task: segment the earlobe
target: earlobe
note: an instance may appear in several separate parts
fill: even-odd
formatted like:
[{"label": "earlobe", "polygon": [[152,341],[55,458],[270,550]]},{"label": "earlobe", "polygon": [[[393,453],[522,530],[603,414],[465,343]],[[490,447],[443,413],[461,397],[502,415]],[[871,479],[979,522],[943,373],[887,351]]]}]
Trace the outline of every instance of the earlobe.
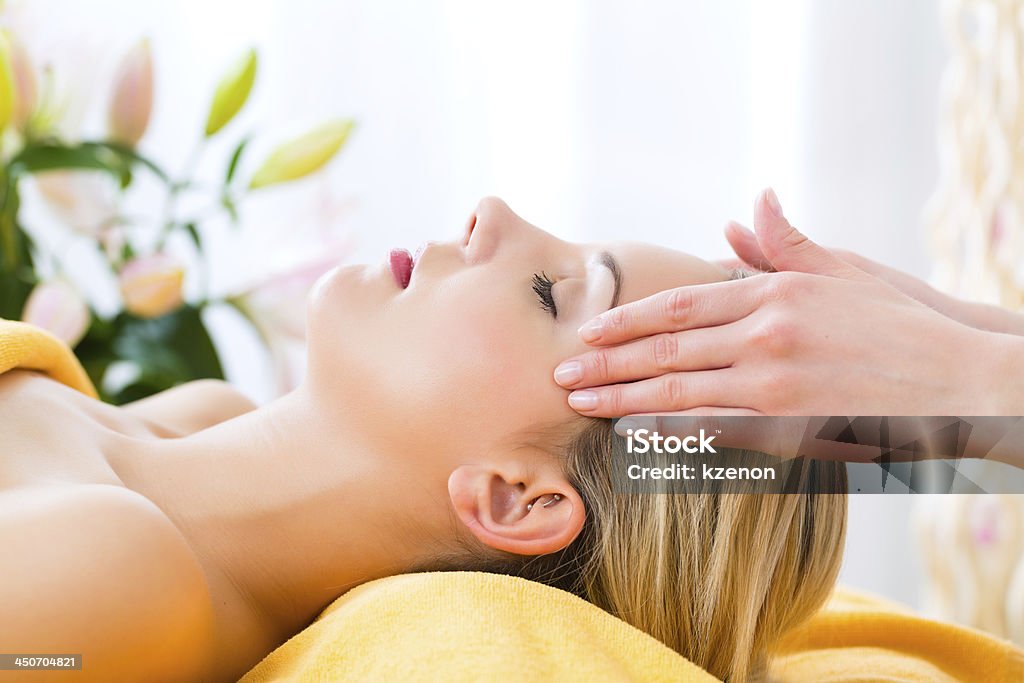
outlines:
[{"label": "earlobe", "polygon": [[580,533],[585,517],[584,505],[578,494],[561,474],[534,475],[530,480],[516,477],[514,472],[501,472],[490,466],[462,465],[449,476],[448,487],[451,500],[457,517],[479,541],[495,549],[522,555],[540,555],[556,552],[568,546]]}]

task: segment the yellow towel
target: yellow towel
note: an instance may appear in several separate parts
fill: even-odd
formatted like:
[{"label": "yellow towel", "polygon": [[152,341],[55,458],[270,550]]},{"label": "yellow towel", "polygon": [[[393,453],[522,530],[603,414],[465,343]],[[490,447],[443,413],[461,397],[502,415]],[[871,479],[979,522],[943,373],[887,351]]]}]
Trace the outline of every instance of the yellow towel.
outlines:
[{"label": "yellow towel", "polygon": [[242,679],[242,683],[278,681],[463,681],[504,683],[508,681],[632,681],[714,683],[718,680],[653,638],[569,593],[519,578],[473,572],[438,572],[395,576],[367,583],[350,591],[330,605],[315,622],[269,655]]},{"label": "yellow towel", "polygon": [[70,387],[95,398],[97,393],[92,383],[76,357],[66,344],[45,330],[27,323],[0,319],[0,374],[17,368],[41,371],[58,381]]},{"label": "yellow towel", "polygon": [[803,625],[788,635],[771,667],[771,672],[777,680],[792,683],[819,683],[865,681],[893,681],[920,683],[937,683],[957,681],[1019,683],[1024,680],[1024,651],[1010,643],[976,630],[920,617],[903,605],[843,589],[837,589],[824,609]]},{"label": "yellow towel", "polygon": [[[395,576],[364,584],[336,600],[308,627],[275,650],[241,679],[241,683],[265,683],[273,681],[608,681],[653,681],[710,682],[719,680],[647,635],[592,605],[560,590],[518,578],[472,572],[444,572]],[[972,630],[924,619],[878,600],[839,590],[820,613],[786,640],[781,655],[770,665],[774,681],[852,682],[857,681],[984,681],[988,683],[1024,681],[1024,654],[1010,644]]]}]

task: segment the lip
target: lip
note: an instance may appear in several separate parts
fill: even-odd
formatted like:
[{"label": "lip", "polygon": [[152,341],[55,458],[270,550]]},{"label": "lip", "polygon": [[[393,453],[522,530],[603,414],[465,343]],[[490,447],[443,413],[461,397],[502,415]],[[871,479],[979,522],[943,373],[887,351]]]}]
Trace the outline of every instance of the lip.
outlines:
[{"label": "lip", "polygon": [[396,282],[401,289],[406,289],[409,284],[414,266],[414,258],[407,249],[396,248],[389,251],[389,265]]}]

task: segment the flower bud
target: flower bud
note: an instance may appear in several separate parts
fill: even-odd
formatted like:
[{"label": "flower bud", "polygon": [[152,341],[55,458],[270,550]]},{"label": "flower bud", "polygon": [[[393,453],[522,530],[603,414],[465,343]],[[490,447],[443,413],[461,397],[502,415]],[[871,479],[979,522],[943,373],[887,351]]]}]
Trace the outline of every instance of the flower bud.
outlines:
[{"label": "flower bud", "polygon": [[27,125],[36,103],[37,95],[37,77],[29,55],[24,46],[14,35],[8,35],[10,51],[10,57],[14,89],[12,120],[15,126],[20,130],[24,130]]},{"label": "flower bud", "polygon": [[38,284],[29,295],[22,314],[22,320],[47,330],[72,347],[78,343],[87,331],[90,323],[90,315],[88,307],[79,292],[64,280],[57,279]]},{"label": "flower bud", "polygon": [[129,313],[145,318],[155,318],[174,311],[182,305],[182,286],[184,275],[184,268],[179,262],[168,254],[158,253],[136,258],[128,262],[119,273],[119,284],[125,308]]},{"label": "flower bud", "polygon": [[133,148],[144,134],[150,119],[153,100],[153,70],[150,46],[148,39],[143,39],[130,49],[121,62],[115,81],[115,86],[108,114],[108,122],[111,139]]},{"label": "flower bud", "polygon": [[341,148],[355,125],[352,120],[338,120],[323,124],[309,132],[276,148],[265,161],[250,181],[250,188],[258,188],[273,184],[291,181],[313,173],[327,163]]},{"label": "flower bud", "polygon": [[35,183],[46,203],[62,221],[77,232],[95,238],[117,218],[117,182],[108,172],[97,170],[67,170],[61,169],[34,174]]},{"label": "flower bud", "polygon": [[0,132],[2,132],[13,119],[15,109],[16,91],[11,56],[11,48],[10,41],[6,33],[0,31]]},{"label": "flower bud", "polygon": [[212,136],[222,128],[235,116],[245,103],[251,91],[255,78],[257,66],[257,53],[251,48],[222,78],[215,91],[204,132],[207,137]]}]

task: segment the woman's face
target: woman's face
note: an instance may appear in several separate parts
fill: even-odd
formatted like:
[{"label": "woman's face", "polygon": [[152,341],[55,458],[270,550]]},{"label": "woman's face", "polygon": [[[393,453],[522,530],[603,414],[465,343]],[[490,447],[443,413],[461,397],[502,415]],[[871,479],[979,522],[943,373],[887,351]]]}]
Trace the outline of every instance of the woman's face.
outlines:
[{"label": "woman's face", "polygon": [[[318,399],[334,406],[354,423],[376,432],[391,451],[413,457],[466,458],[481,450],[513,446],[524,438],[570,427],[579,417],[567,406],[567,392],[553,381],[553,368],[562,360],[585,349],[576,332],[581,324],[616,303],[630,302],[671,287],[728,279],[726,269],[677,251],[641,243],[578,244],[563,241],[524,221],[498,198],[484,198],[477,206],[459,240],[429,243],[418,256],[407,287],[403,288],[393,275],[388,259],[375,264],[338,267],[324,277],[311,294],[308,319],[309,382]],[[553,282],[548,299],[546,278]]]}]

